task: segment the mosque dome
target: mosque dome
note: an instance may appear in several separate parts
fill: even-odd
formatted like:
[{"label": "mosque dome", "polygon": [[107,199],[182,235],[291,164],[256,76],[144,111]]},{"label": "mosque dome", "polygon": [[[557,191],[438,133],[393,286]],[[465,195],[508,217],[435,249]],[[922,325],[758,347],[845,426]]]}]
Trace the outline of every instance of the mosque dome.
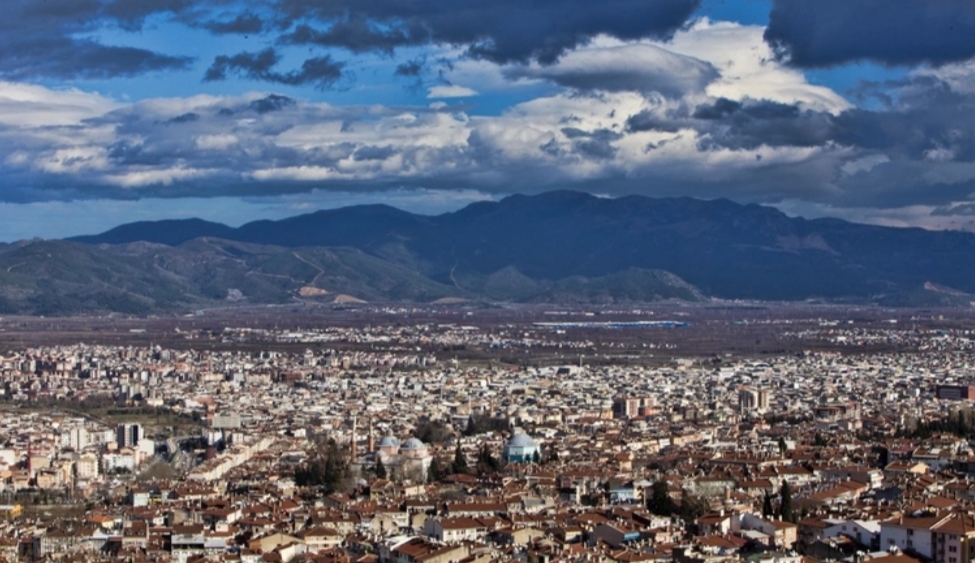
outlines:
[{"label": "mosque dome", "polygon": [[428,456],[428,447],[421,441],[415,437],[409,439],[405,442],[404,442],[400,448],[400,454],[406,458],[423,458]]},{"label": "mosque dome", "polygon": [[386,436],[382,438],[377,447],[384,448],[395,448],[400,446],[400,441],[396,438],[392,436]]},{"label": "mosque dome", "polygon": [[426,445],[417,438],[413,437],[408,439],[408,440],[400,446],[402,450],[412,450],[417,449],[426,448]]},{"label": "mosque dome", "polygon": [[523,433],[516,433],[511,437],[507,443],[508,446],[513,447],[525,447],[523,448],[537,447],[537,443],[529,436]]}]

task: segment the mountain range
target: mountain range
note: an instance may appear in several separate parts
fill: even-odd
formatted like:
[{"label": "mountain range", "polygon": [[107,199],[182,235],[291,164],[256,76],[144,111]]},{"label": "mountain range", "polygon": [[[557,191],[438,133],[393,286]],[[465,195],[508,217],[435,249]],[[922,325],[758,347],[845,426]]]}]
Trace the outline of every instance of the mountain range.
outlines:
[{"label": "mountain range", "polygon": [[24,241],[0,247],[0,313],[71,314],[115,311],[136,314],[177,311],[237,303],[287,303],[297,301],[414,301],[459,300],[578,303],[633,303],[668,299],[699,302],[710,298],[780,301],[818,300],[905,306],[969,306],[975,292],[975,234],[863,225],[837,220],[792,218],[773,208],[727,201],[633,196],[611,199],[562,190],[534,196],[513,195],[496,202],[481,202],[438,216],[418,215],[380,204],[320,211],[277,221],[256,221],[237,228],[196,219],[130,223],[100,234],[61,241]]}]

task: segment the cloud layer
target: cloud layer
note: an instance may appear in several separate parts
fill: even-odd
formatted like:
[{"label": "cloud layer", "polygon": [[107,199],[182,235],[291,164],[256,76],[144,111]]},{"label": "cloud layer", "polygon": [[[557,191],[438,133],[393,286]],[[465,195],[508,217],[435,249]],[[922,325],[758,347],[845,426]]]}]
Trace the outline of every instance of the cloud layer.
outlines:
[{"label": "cloud layer", "polygon": [[[267,197],[312,193],[372,193],[394,189],[493,194],[572,188],[609,194],[688,195],[774,203],[794,211],[894,222],[915,216],[917,225],[959,225],[975,213],[975,6],[969,2],[889,0],[773,0],[768,27],[689,19],[699,7],[699,0],[514,1],[374,0],[144,0],[11,0],[0,29],[0,202],[52,202],[80,199]],[[168,72],[219,95],[125,100],[51,85]],[[803,70],[848,65],[863,60],[903,69],[889,81],[863,82],[849,95],[860,107],[829,88],[809,81]],[[142,35],[157,26],[176,26],[205,37],[219,36],[226,50],[170,52]],[[359,102],[341,107],[323,102],[335,87],[358,95],[392,87],[412,91],[412,104]],[[504,108],[477,112],[479,104]]]},{"label": "cloud layer", "polygon": [[[7,188],[1,197],[9,202],[86,197],[124,198],[286,194],[313,190],[470,189],[488,193],[574,188],[617,194],[690,195],[766,202],[799,201],[842,207],[952,206],[975,191],[975,93],[956,89],[948,79],[922,72],[885,87],[890,105],[872,110],[857,108],[774,61],[759,28],[702,22],[678,33],[671,42],[625,42],[602,36],[551,65],[511,65],[499,71],[517,80],[548,81],[569,88],[521,103],[496,116],[470,116],[463,107],[438,102],[429,107],[333,106],[273,94],[148,100],[127,104],[75,91],[58,91],[9,83],[0,86],[0,153],[6,155],[0,166]],[[248,57],[226,59],[214,73],[275,73],[276,57],[260,52]],[[429,89],[433,98],[476,95],[469,87],[445,85]],[[330,80],[334,73],[275,76],[277,82]],[[742,45],[733,54],[707,45]],[[957,70],[951,74],[956,83],[966,84]]]},{"label": "cloud layer", "polygon": [[887,65],[913,65],[928,63],[936,66],[968,59],[975,55],[975,3],[964,0],[818,0],[774,0],[768,27],[765,33],[766,40],[778,49],[779,54],[795,65],[803,67],[822,67],[867,60]]}]

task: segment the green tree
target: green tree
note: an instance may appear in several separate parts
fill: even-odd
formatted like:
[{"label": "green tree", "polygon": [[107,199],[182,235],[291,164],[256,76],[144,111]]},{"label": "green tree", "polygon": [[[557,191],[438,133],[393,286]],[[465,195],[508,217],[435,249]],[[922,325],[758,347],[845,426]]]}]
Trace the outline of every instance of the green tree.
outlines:
[{"label": "green tree", "polygon": [[478,475],[483,475],[496,472],[501,469],[501,463],[493,454],[486,443],[481,446],[478,453],[477,466]]},{"label": "green tree", "polygon": [[791,488],[786,480],[784,481],[780,490],[779,517],[784,521],[793,522],[794,520]]},{"label": "green tree", "polygon": [[296,485],[306,487],[318,487],[328,494],[338,490],[345,485],[350,475],[350,469],[346,453],[333,439],[329,439],[314,452],[305,463],[296,468],[294,477]]},{"label": "green tree", "polygon": [[676,506],[669,494],[669,487],[665,481],[659,480],[654,482],[651,488],[651,493],[647,501],[647,507],[648,511],[654,514],[664,516],[670,516],[675,512]]},{"label": "green tree", "polygon": [[469,470],[466,459],[462,451],[460,442],[458,440],[455,450],[453,462],[451,468],[451,472],[455,474],[466,474]]},{"label": "green tree", "polygon": [[546,463],[553,462],[558,462],[559,460],[559,455],[557,450],[553,449],[547,454],[546,459]]},{"label": "green tree", "polygon": [[375,465],[375,474],[378,479],[386,479],[388,475],[387,471],[382,461],[381,457],[377,457]]},{"label": "green tree", "polygon": [[468,419],[467,424],[462,434],[469,437],[477,435],[479,432],[477,421],[472,413]]},{"label": "green tree", "polygon": [[541,460],[541,456],[539,451],[535,450],[532,457],[532,462],[535,464],[540,464]]},{"label": "green tree", "polygon": [[444,468],[439,457],[433,457],[427,472],[427,481],[432,483],[440,481],[444,476]]},{"label": "green tree", "polygon": [[767,489],[764,494],[763,504],[762,509],[762,514],[764,518],[769,518],[774,515],[774,511],[772,501],[772,497]]},{"label": "green tree", "polygon": [[682,489],[681,495],[680,516],[685,522],[694,522],[706,513],[707,509],[707,504],[705,500],[692,494],[686,489]]},{"label": "green tree", "polygon": [[778,446],[780,455],[784,455],[785,454],[787,450],[787,445],[784,437],[780,437],[778,441]]}]

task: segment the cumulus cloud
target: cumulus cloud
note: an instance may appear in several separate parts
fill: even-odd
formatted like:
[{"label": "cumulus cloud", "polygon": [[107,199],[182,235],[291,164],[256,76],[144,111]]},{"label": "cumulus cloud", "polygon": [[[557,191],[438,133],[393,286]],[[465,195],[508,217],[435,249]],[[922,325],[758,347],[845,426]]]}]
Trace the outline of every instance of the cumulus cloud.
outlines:
[{"label": "cumulus cloud", "polygon": [[914,65],[925,63],[937,65],[969,59],[975,55],[975,3],[963,0],[822,0],[815,2],[804,0],[774,0],[765,39],[774,46],[780,57],[799,67],[824,67],[865,60],[891,65]]},{"label": "cumulus cloud", "polygon": [[759,26],[748,26],[725,22],[713,22],[702,18],[688,28],[677,33],[670,42],[662,46],[675,53],[706,61],[714,66],[721,75],[709,84],[705,91],[709,96],[740,100],[747,98],[768,100],[788,104],[797,103],[806,108],[837,113],[849,108],[851,104],[840,95],[826,87],[809,83],[801,72],[790,68],[775,59],[774,52],[763,39],[763,28]]},{"label": "cumulus cloud", "polygon": [[[557,188],[589,189],[609,194],[688,195],[766,202],[803,202],[810,209],[961,209],[975,189],[975,70],[970,61],[916,70],[901,80],[863,88],[883,93],[883,101],[858,109],[828,88],[810,84],[801,73],[776,58],[760,27],[698,21],[666,39],[621,39],[606,33],[587,35],[551,61],[541,61],[533,46],[501,66],[485,58],[463,57],[471,45],[451,49],[452,65],[438,63],[441,53],[425,52],[405,62],[391,61],[385,72],[413,79],[437,102],[428,107],[336,106],[278,94],[149,99],[130,104],[75,90],[60,90],[0,81],[0,200],[13,201],[102,198],[266,196],[313,191],[375,191],[402,187],[433,190],[467,189],[483,193],[534,192]],[[345,61],[313,56],[297,68],[285,67],[281,42],[265,49],[215,57],[204,78],[215,81],[236,77],[292,86],[332,87],[347,74]],[[453,99],[473,96],[512,84],[531,86],[534,97],[494,115],[471,115]],[[303,24],[316,33],[328,31],[324,13],[311,13],[273,28],[291,34]],[[372,16],[359,21],[387,38],[401,29],[395,21]],[[220,12],[214,22],[234,23],[234,16]],[[357,16],[354,10],[336,19],[351,24]],[[428,60],[443,72],[433,83]],[[139,17],[129,13],[124,20],[138,26]]]},{"label": "cumulus cloud", "polygon": [[701,92],[709,84],[719,77],[717,69],[709,63],[692,57],[681,55],[650,43],[631,43],[588,46],[568,53],[555,64],[547,65],[537,64],[512,66],[505,69],[505,75],[512,79],[528,78],[549,80],[563,86],[583,90],[634,91],[649,93],[656,92],[668,97],[680,97],[690,93]]}]

